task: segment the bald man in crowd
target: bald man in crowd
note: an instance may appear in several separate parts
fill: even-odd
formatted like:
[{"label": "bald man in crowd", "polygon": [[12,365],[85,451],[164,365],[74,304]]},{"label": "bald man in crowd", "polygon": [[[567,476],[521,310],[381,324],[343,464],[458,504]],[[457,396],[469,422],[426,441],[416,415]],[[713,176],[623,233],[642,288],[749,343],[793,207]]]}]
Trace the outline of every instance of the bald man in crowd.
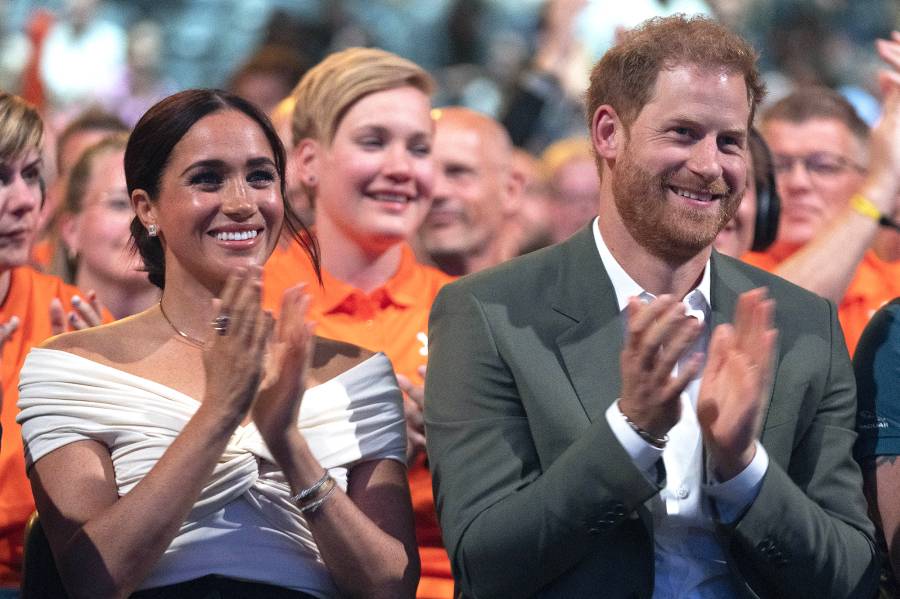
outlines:
[{"label": "bald man in crowd", "polygon": [[472,273],[505,261],[518,253],[518,242],[509,230],[519,205],[523,184],[521,175],[513,167],[513,147],[508,134],[501,124],[484,114],[463,107],[448,107],[435,110],[436,131],[432,151],[436,166],[433,204],[419,232],[422,259],[429,260],[446,273],[457,276]]}]

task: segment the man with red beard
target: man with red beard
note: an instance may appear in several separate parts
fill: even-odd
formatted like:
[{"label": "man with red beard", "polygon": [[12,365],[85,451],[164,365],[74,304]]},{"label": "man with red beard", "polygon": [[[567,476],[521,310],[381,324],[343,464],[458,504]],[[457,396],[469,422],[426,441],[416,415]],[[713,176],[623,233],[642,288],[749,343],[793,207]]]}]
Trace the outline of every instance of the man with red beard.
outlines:
[{"label": "man with red beard", "polygon": [[867,520],[859,470],[852,458],[855,396],[850,365],[833,304],[753,267],[712,252],[713,239],[735,213],[747,180],[747,130],[764,91],[750,46],[710,19],[676,17],[651,20],[628,34],[595,65],[587,95],[591,133],[601,179],[597,218],[568,241],[450,284],[440,292],[431,313],[425,409],[426,437],[443,537],[462,596],[623,597],[871,597],[877,580],[872,524]]}]

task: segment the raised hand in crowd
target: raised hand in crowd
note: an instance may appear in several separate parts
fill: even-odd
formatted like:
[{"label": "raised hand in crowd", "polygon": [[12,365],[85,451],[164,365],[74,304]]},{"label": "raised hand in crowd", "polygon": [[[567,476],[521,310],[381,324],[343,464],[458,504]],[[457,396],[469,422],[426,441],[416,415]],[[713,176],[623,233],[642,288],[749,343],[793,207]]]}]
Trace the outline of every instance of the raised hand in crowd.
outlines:
[{"label": "raised hand in crowd", "polygon": [[[404,412],[406,421],[407,443],[407,460],[411,464],[421,452],[425,451],[424,411],[424,385],[416,385],[406,376],[397,372],[396,377],[399,386],[404,395]],[[424,381],[426,373],[426,366],[419,366],[418,371]]]},{"label": "raised hand in crowd", "polygon": [[70,300],[73,310],[66,314],[61,301],[57,298],[52,299],[49,306],[50,318],[53,335],[57,335],[68,331],[79,330],[100,325],[104,322],[104,308],[93,291],[88,291],[86,301],[77,295],[73,295]]}]

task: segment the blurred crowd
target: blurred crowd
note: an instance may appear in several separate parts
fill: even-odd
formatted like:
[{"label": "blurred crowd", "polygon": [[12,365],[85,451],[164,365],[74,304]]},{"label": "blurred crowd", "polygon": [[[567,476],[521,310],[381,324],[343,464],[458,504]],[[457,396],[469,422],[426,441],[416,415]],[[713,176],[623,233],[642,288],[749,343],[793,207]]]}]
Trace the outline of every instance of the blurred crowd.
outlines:
[{"label": "blurred crowd", "polygon": [[[404,397],[410,485],[422,571],[419,597],[451,597],[453,582],[435,513],[425,448],[423,411],[428,309],[444,283],[569,238],[596,217],[600,180],[584,102],[591,66],[628,30],[649,18],[679,13],[708,15],[747,38],[757,50],[768,93],[749,141],[750,166],[744,203],[717,241],[717,248],[818,293],[836,303],[851,354],[875,310],[900,293],[900,236],[892,228],[854,221],[853,213],[896,218],[900,168],[885,157],[900,116],[883,118],[884,67],[874,42],[900,27],[900,5],[894,0],[365,0],[177,0],[173,2],[77,0],[46,1],[0,0],[0,91],[20,96],[38,109],[44,121],[40,171],[28,176],[36,203],[19,211],[35,221],[25,258],[0,268],[25,267],[43,286],[28,309],[40,312],[41,330],[30,331],[12,361],[3,351],[3,433],[0,460],[0,586],[15,587],[20,581],[24,526],[34,509],[15,422],[16,376],[28,347],[53,333],[85,328],[155,309],[164,293],[132,247],[131,238],[144,231],[123,171],[130,131],[156,102],[186,88],[219,88],[246,100],[270,118],[287,151],[285,200],[305,226],[314,227],[319,245],[278,244],[266,265],[262,304],[278,313],[282,295],[300,280],[324,283],[309,291],[319,335],[388,353]],[[374,167],[358,149],[341,155],[345,123],[364,125],[372,113],[385,123],[371,144],[387,148],[396,134],[413,156],[409,164],[378,166],[403,185],[373,192],[381,213],[340,203]],[[317,85],[317,78],[356,67],[343,51],[361,47],[382,48],[414,63],[410,81],[341,99],[337,108]],[[388,223],[386,206],[428,197],[407,213]],[[864,186],[880,168],[893,183],[877,190]],[[27,320],[7,305],[0,327]],[[891,525],[900,530],[900,515],[891,513]],[[145,242],[158,234],[149,222]],[[178,335],[187,336],[162,314]]]}]

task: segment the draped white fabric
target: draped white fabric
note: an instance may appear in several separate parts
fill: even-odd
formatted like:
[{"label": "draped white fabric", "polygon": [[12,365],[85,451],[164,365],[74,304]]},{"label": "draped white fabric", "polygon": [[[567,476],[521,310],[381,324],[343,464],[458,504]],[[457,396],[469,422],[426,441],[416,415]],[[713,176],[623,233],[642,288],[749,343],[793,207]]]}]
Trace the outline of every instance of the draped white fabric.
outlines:
[{"label": "draped white fabric", "polygon": [[[195,399],[159,383],[62,351],[36,348],[31,351],[20,374],[19,422],[22,426],[28,468],[46,454],[66,444],[87,439],[98,441],[110,449],[119,495],[125,495],[149,472],[200,405]],[[362,461],[385,458],[404,462],[406,445],[402,399],[388,359],[380,353],[327,382],[306,391],[301,406],[298,425],[316,458],[329,472],[345,490],[348,468]],[[191,530],[199,521],[238,497],[245,499],[273,527],[287,534],[302,551],[321,561],[305,519],[288,499],[291,490],[271,457],[256,427],[251,423],[236,430],[179,534]]]}]

